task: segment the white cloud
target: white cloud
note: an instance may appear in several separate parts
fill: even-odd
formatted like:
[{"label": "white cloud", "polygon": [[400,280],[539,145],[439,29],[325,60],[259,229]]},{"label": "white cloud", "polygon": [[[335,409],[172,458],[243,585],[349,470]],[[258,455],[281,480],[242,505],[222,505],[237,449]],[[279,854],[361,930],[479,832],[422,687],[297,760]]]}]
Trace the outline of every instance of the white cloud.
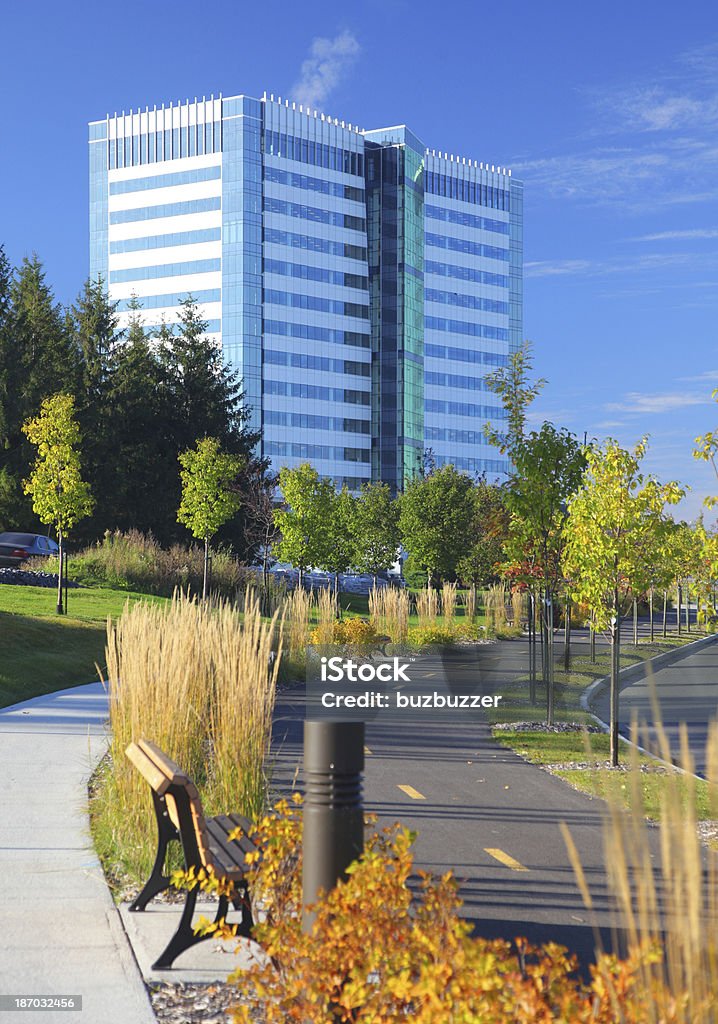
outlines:
[{"label": "white cloud", "polygon": [[684,229],[672,230],[639,236],[633,238],[628,240],[639,242],[669,240],[696,239],[709,239],[718,238],[718,229],[710,228],[698,228],[696,229]]},{"label": "white cloud", "polygon": [[608,403],[603,407],[610,412],[621,412],[635,414],[658,414],[695,405],[707,404],[708,400],[705,395],[688,392],[679,392],[659,394],[643,394],[636,392],[631,392],[625,395],[624,401],[617,403]]},{"label": "white cloud", "polygon": [[708,382],[706,383],[714,382],[718,382],[718,369],[714,369],[712,370],[708,370],[698,375],[678,378],[682,381],[689,382]]},{"label": "white cloud", "polygon": [[[583,151],[510,161],[517,174],[551,197],[594,203],[620,202],[636,210],[655,209],[656,205],[686,204],[718,197],[718,192],[713,186],[718,168],[718,45],[714,44],[677,56],[673,62],[656,68],[650,76],[622,83],[603,82],[599,88],[582,91],[587,102],[586,121],[589,126],[583,136],[587,144]],[[712,184],[700,194],[694,184],[701,180]]]},{"label": "white cloud", "polygon": [[338,84],[354,63],[360,51],[360,46],[354,35],[346,30],[333,38],[318,37],[313,40],[310,49],[310,55],[301,65],[299,80],[291,87],[290,94],[296,101],[311,108],[315,108],[324,104]]},{"label": "white cloud", "polygon": [[672,253],[644,253],[632,258],[623,256],[610,259],[594,261],[582,258],[572,258],[552,260],[528,261],[524,263],[524,271],[527,278],[574,275],[606,276],[619,274],[625,277],[634,273],[643,271],[654,272],[663,268],[672,268],[691,265],[698,262],[703,270],[716,259],[709,255],[686,252]]}]

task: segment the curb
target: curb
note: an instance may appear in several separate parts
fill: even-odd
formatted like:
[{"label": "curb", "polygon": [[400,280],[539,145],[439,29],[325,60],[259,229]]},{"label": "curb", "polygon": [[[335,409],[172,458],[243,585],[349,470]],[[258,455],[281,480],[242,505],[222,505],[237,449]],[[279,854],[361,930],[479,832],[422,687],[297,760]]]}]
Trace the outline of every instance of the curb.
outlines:
[{"label": "curb", "polygon": [[[718,633],[703,637],[677,648],[661,653],[652,658],[627,667],[619,671],[619,693],[623,684],[645,677],[648,673],[648,669],[657,670],[680,660],[686,655],[718,641]],[[610,732],[610,726],[596,714],[592,704],[593,699],[604,689],[610,685],[610,674],[597,680],[582,693],[580,701],[581,707],[605,732]],[[662,763],[662,759],[650,751],[632,741],[620,732],[620,738],[643,753]]]}]

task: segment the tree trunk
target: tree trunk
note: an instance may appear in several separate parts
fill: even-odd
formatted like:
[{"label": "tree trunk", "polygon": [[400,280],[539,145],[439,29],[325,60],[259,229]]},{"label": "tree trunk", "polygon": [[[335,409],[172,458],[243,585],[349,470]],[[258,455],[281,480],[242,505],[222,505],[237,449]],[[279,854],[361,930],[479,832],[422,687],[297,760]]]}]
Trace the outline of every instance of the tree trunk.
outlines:
[{"label": "tree trunk", "polygon": [[535,706],[536,700],[536,632],[535,609],[535,598],[532,590],[529,593],[529,691],[531,704]]},{"label": "tree trunk", "polygon": [[58,545],[59,549],[58,558],[58,586],[56,612],[58,615],[62,615],[64,610],[62,590],[63,582],[64,543],[63,533],[58,530]]},{"label": "tree trunk", "polygon": [[689,634],[691,630],[690,621],[690,584],[686,583],[685,610],[685,623],[687,631]]},{"label": "tree trunk", "polygon": [[565,618],[564,641],[564,668],[568,673],[570,666],[570,655],[571,633],[571,599],[567,598],[565,606]]},{"label": "tree trunk", "polygon": [[663,611],[662,632],[663,638],[667,638],[667,592],[668,591],[664,590],[663,595]]},{"label": "tree trunk", "polygon": [[546,604],[547,630],[547,667],[548,671],[547,684],[547,725],[552,726],[554,723],[554,675],[553,652],[553,595],[549,594]]},{"label": "tree trunk", "polygon": [[619,681],[620,659],[620,618],[616,601],[616,610],[611,633],[611,671],[610,694],[610,761],[612,766],[618,766],[619,726]]},{"label": "tree trunk", "polygon": [[637,604],[637,600],[634,596],[633,603],[633,627],[634,647],[638,647],[638,621]]},{"label": "tree trunk", "polygon": [[590,632],[590,660],[591,664],[596,664],[596,636],[593,615],[589,626]]},{"label": "tree trunk", "polygon": [[204,542],[203,580],[203,587],[202,598],[204,602],[207,598],[208,580],[209,549],[208,541],[208,537],[205,537]]},{"label": "tree trunk", "polygon": [[301,589],[303,585],[303,579],[304,575],[303,568],[299,566],[298,573],[298,587]]},{"label": "tree trunk", "polygon": [[678,636],[682,635],[681,634],[681,615],[682,593],[682,589],[680,584],[677,584],[677,597],[676,616]]},{"label": "tree trunk", "polygon": [[654,590],[652,586],[649,593],[649,607],[650,629],[650,639],[652,643],[654,640]]}]

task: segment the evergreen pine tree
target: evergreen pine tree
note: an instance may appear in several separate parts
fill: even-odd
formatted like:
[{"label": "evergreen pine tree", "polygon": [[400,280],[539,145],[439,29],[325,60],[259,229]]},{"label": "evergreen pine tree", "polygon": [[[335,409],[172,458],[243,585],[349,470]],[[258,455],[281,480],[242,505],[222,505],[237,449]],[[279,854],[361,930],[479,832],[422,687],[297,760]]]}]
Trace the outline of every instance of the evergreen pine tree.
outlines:
[{"label": "evergreen pine tree", "polygon": [[[76,396],[81,390],[79,352],[72,332],[68,331],[64,312],[45,280],[45,273],[37,254],[29,258],[25,258],[13,277],[10,286],[10,306],[4,350],[5,402],[6,469],[13,479],[19,482],[27,476],[32,459],[32,451],[21,430],[22,424],[29,418],[38,414],[43,399],[59,391]],[[15,496],[5,513],[10,525],[27,529],[35,519],[29,502],[18,490],[12,489]]]}]

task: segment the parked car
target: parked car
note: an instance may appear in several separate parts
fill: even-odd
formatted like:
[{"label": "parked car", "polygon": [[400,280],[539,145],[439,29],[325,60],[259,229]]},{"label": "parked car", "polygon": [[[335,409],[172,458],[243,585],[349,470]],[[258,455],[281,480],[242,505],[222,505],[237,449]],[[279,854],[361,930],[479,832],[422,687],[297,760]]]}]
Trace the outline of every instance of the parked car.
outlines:
[{"label": "parked car", "polygon": [[60,552],[56,542],[50,538],[42,535],[14,532],[0,533],[0,567],[16,567],[29,558],[56,555]]}]

